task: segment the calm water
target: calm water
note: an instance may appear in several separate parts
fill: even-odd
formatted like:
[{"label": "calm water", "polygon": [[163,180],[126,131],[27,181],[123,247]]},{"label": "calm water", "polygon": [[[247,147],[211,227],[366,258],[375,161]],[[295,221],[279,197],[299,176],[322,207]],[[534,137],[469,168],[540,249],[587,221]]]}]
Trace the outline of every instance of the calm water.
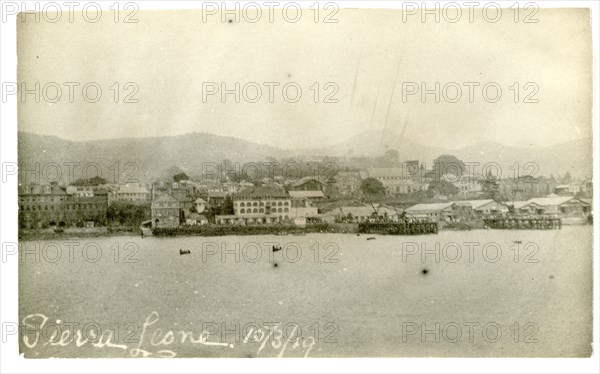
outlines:
[{"label": "calm water", "polygon": [[[585,356],[591,354],[592,326],[592,226],[573,226],[554,231],[509,231],[483,230],[411,237],[339,234],[308,234],[304,236],[262,236],[159,238],[119,237],[21,243],[19,316],[28,328],[20,347],[28,357],[122,357],[148,355],[190,357],[271,357],[422,356]],[[271,252],[272,243],[280,243],[282,251]],[[189,249],[192,254],[180,255],[179,249]]]}]

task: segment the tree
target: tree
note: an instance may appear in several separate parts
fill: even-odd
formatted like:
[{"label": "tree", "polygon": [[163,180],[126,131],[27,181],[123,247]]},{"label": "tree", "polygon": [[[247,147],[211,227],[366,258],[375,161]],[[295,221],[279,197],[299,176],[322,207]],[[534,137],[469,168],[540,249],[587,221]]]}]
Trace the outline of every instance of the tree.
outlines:
[{"label": "tree", "polygon": [[428,191],[430,196],[432,197],[436,195],[450,196],[455,195],[459,192],[459,189],[451,183],[447,181],[443,180],[433,181],[429,183]]},{"label": "tree", "polygon": [[361,183],[361,191],[366,195],[381,195],[385,194],[386,190],[383,184],[378,180],[374,178],[365,178]]},{"label": "tree", "polygon": [[190,178],[185,172],[181,172],[179,173],[174,175],[173,178],[175,182],[179,182],[183,180],[190,180]]},{"label": "tree", "polygon": [[489,169],[486,177],[480,181],[481,186],[485,197],[490,198],[495,198],[499,191],[499,183],[498,178],[494,175],[493,175]]},{"label": "tree", "polygon": [[133,227],[138,227],[144,221],[150,219],[150,207],[147,205],[131,204],[131,203],[115,201],[107,208],[106,218],[109,223]]},{"label": "tree", "polygon": [[452,174],[457,176],[461,176],[466,170],[464,162],[460,160],[456,157],[452,155],[441,155],[434,160],[433,167],[436,176],[439,177],[443,176],[445,174]]}]

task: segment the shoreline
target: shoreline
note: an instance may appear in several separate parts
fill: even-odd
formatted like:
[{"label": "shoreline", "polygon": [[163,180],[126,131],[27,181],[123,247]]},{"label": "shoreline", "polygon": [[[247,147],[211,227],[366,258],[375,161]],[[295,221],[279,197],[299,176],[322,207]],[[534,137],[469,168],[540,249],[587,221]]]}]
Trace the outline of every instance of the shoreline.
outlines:
[{"label": "shoreline", "polygon": [[[201,230],[197,227],[174,229],[163,229],[156,234],[144,236],[149,237],[165,238],[198,236],[205,237],[232,236],[253,236],[264,235],[295,236],[315,233],[324,234],[381,235],[404,236],[412,236],[420,234],[402,235],[371,232],[367,233],[359,232],[357,224],[327,224],[323,225],[308,226],[304,228],[295,226],[203,226]],[[56,240],[86,238],[119,237],[127,236],[134,237],[141,235],[141,229],[126,229],[65,233],[67,232],[54,232],[38,230],[30,231],[20,231],[18,235],[19,241],[45,240]],[[448,225],[438,224],[439,231],[463,231],[480,230],[485,228],[479,225]],[[586,226],[589,224],[579,224],[579,226]]]}]

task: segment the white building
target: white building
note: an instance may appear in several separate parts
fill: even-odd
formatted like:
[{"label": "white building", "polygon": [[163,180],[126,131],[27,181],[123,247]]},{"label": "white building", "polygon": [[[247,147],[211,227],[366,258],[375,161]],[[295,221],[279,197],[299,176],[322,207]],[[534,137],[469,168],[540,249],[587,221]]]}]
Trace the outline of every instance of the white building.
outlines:
[{"label": "white building", "polygon": [[364,176],[376,179],[382,183],[386,190],[386,194],[393,195],[405,194],[419,191],[420,187],[416,184],[408,173],[402,168],[371,168],[366,171]]}]

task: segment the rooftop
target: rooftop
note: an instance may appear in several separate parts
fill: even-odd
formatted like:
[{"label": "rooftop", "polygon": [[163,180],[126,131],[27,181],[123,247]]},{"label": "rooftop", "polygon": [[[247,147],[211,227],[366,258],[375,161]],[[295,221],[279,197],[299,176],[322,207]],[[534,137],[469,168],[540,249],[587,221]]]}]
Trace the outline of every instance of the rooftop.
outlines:
[{"label": "rooftop", "polygon": [[[540,205],[534,202],[530,201],[516,201],[511,204],[513,205],[515,209],[520,209],[531,204],[540,206]],[[510,206],[510,203],[509,204]]]},{"label": "rooftop", "polygon": [[288,196],[283,189],[279,188],[269,187],[254,186],[245,189],[239,193],[234,195],[234,199],[245,199],[268,198],[288,198]]},{"label": "rooftop", "polygon": [[469,200],[457,201],[456,203],[457,205],[461,205],[466,204],[472,207],[472,209],[477,209],[486,205],[490,203],[492,203],[495,201],[492,199],[481,199],[479,200]]},{"label": "rooftop", "polygon": [[28,194],[33,195],[46,194],[61,195],[65,195],[66,193],[64,188],[56,185],[45,185],[31,184],[27,185],[19,186],[18,191],[19,194]]},{"label": "rooftop", "polygon": [[119,185],[118,188],[117,193],[135,193],[137,194],[148,193],[148,191],[145,187],[135,184],[122,184],[124,185]]},{"label": "rooftop", "polygon": [[324,183],[320,181],[318,177],[308,176],[306,177],[304,177],[296,181],[291,185],[295,186],[299,186],[311,181],[314,181],[318,183]]},{"label": "rooftop", "polygon": [[417,204],[410,207],[406,209],[407,212],[422,211],[439,211],[444,210],[451,207],[456,203],[454,202],[447,202],[445,203],[439,203],[421,204]]},{"label": "rooftop", "polygon": [[536,198],[530,199],[529,202],[533,202],[542,206],[550,206],[561,205],[574,199],[583,203],[586,203],[572,196],[565,196],[563,197],[556,197]]},{"label": "rooftop", "polygon": [[287,193],[293,198],[324,198],[325,196],[323,192],[319,190],[301,191],[297,191],[291,190]]}]

